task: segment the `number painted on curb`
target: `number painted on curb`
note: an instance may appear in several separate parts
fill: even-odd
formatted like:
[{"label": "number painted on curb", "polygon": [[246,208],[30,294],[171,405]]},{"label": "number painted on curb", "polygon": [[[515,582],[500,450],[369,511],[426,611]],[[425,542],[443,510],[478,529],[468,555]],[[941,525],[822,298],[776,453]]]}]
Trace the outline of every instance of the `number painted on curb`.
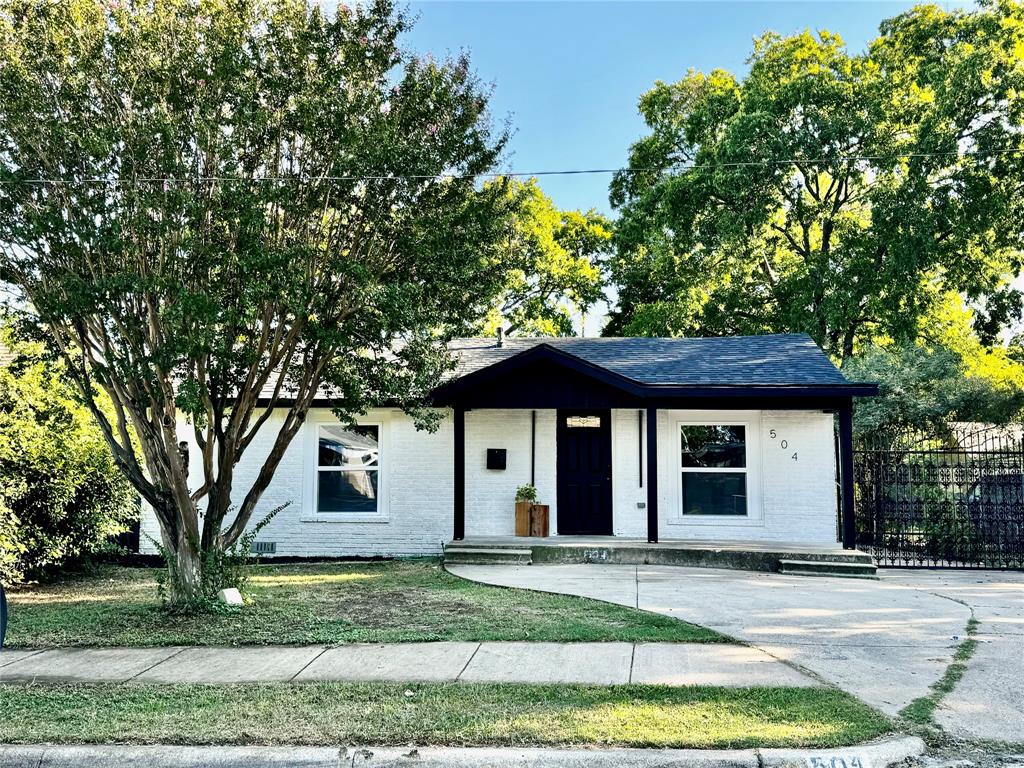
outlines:
[{"label": "number painted on curb", "polygon": [[868,760],[859,756],[812,756],[807,758],[806,761],[808,768],[870,768],[870,764]]}]

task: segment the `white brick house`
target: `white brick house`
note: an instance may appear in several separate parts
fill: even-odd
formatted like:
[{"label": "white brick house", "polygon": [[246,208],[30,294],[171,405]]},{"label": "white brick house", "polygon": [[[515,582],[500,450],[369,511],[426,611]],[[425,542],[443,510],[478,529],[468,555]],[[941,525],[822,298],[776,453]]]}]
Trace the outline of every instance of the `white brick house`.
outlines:
[{"label": "white brick house", "polygon": [[[837,479],[846,465],[845,499],[849,500],[850,414],[852,396],[874,394],[874,385],[850,384],[807,335],[778,335],[712,339],[459,339],[452,348],[460,363],[454,377],[434,392],[443,419],[436,433],[416,431],[411,419],[397,409],[383,408],[364,413],[358,430],[343,430],[325,402],[313,409],[262,499],[261,513],[288,504],[258,536],[276,556],[437,555],[452,538],[513,536],[515,488],[535,484],[540,502],[551,506],[551,534],[563,537],[584,535],[656,540],[779,542],[829,546],[837,542]],[[236,474],[240,488],[250,484],[279,425],[271,418],[263,428],[267,443],[253,445]],[[142,530],[157,537],[155,519],[146,512]],[[841,416],[838,468],[834,414]],[[853,519],[844,501],[843,522]]]}]

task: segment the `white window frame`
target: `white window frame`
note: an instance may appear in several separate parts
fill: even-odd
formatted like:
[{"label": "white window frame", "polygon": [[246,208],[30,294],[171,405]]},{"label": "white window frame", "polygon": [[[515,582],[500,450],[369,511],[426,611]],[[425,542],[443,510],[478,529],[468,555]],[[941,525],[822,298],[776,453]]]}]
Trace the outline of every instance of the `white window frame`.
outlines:
[{"label": "white window frame", "polygon": [[[761,495],[760,412],[720,411],[716,412],[701,412],[674,421],[674,442],[675,450],[671,465],[676,478],[676,495],[673,514],[669,521],[676,524],[725,527],[736,526],[746,527],[763,525],[763,514]],[[746,515],[683,514],[683,474],[697,472],[734,472],[745,471],[747,494]],[[742,468],[683,468],[681,463],[682,449],[682,426],[713,426],[717,425],[743,426],[745,431],[746,466]]]},{"label": "white window frame", "polygon": [[303,506],[301,520],[309,522],[327,522],[348,523],[359,522],[380,523],[389,521],[388,498],[389,422],[383,414],[372,414],[356,419],[356,424],[360,426],[376,426],[378,430],[377,497],[377,510],[373,512],[320,512],[317,507],[318,482],[320,470],[318,448],[321,427],[341,424],[331,411],[320,414],[310,414],[306,421]]}]

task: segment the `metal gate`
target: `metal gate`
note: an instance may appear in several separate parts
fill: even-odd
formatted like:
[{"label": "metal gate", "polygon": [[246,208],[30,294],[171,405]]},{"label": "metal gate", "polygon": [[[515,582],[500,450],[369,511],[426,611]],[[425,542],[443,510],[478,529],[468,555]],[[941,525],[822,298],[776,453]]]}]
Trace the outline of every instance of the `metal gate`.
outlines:
[{"label": "metal gate", "polygon": [[880,566],[947,568],[1024,569],[1024,443],[1021,426],[996,427],[958,423],[932,433],[909,432],[856,445],[854,455],[856,547],[872,554]]}]

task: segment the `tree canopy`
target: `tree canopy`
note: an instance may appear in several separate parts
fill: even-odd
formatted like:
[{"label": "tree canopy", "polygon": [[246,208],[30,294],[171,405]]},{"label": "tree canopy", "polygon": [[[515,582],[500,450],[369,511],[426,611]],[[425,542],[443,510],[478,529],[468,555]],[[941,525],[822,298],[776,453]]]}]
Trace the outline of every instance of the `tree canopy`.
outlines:
[{"label": "tree canopy", "polygon": [[[486,312],[502,281],[498,270],[507,196],[501,183],[480,189],[474,177],[493,168],[506,139],[487,118],[488,97],[464,57],[442,61],[409,55],[398,44],[410,22],[386,0],[376,0],[327,14],[307,0],[53,0],[8,0],[0,10],[0,278],[16,285],[53,336],[119,467],[157,513],[165,547],[176,553],[181,596],[197,597],[204,554],[237,541],[322,384],[331,392],[339,417],[349,418],[385,401],[429,419],[417,406],[451,363],[440,341],[469,329]],[[270,433],[255,481],[236,488],[235,468],[262,428]],[[180,419],[186,419],[201,451],[201,477],[190,480],[178,448]],[[110,417],[97,403],[100,391],[113,403]]]},{"label": "tree canopy", "polygon": [[604,282],[599,262],[608,252],[612,235],[612,223],[597,211],[560,210],[540,188],[535,178],[524,182],[510,181],[507,192],[509,209],[506,237],[502,240],[503,252],[501,266],[504,282],[494,306],[481,326],[482,333],[491,334],[499,327],[509,333],[521,335],[573,335],[574,313],[584,314],[603,297]]},{"label": "tree canopy", "polygon": [[614,177],[610,198],[621,214],[610,271],[620,302],[606,333],[711,335],[805,330],[839,360],[848,360],[860,344],[881,338],[903,343],[916,339],[921,323],[946,291],[955,290],[975,306],[975,333],[988,342],[1021,310],[1021,295],[1009,283],[1021,270],[1024,172],[1024,6],[1012,0],[998,0],[968,11],[919,6],[882,24],[879,37],[863,52],[853,54],[836,34],[766,35],[756,40],[748,74],[741,79],[725,71],[691,72],[674,84],[659,83],[641,98],[639,108],[650,132],[631,147],[628,170]]}]

